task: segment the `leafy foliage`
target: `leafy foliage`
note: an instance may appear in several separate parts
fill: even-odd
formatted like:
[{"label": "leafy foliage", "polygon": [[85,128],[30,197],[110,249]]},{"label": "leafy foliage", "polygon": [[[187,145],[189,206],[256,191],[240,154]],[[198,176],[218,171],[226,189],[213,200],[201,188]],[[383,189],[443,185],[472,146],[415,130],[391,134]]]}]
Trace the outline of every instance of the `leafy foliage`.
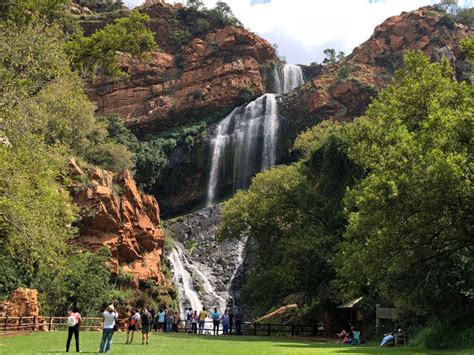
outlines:
[{"label": "leafy foliage", "polygon": [[[349,192],[346,198],[349,222],[338,261],[338,268],[342,288],[350,295],[359,295],[369,288],[377,291],[386,302],[392,302],[408,315],[417,315],[417,322],[435,317],[454,320],[458,327],[466,323],[463,315],[473,311],[474,304],[473,293],[474,283],[473,274],[472,233],[473,165],[472,138],[473,128],[472,87],[453,81],[453,73],[447,61],[431,64],[423,54],[413,53],[406,56],[404,69],[397,73],[395,84],[383,91],[364,116],[356,121],[351,137],[350,157],[368,172],[368,176]],[[459,307],[463,308],[465,313],[459,313]],[[359,270],[355,275],[351,270]]]},{"label": "leafy foliage", "polygon": [[343,51],[339,51],[337,54],[336,51],[337,50],[330,48],[324,50],[325,58],[323,61],[323,64],[335,64],[345,59],[345,54]]},{"label": "leafy foliage", "polygon": [[[256,244],[257,258],[242,291],[242,296],[246,304],[250,305],[255,313],[260,314],[266,311],[290,294],[304,291],[308,303],[315,298],[325,303],[334,297],[330,282],[336,276],[330,261],[341,239],[345,220],[342,208],[342,198],[347,186],[353,184],[355,178],[360,172],[347,156],[346,128],[337,124],[324,123],[324,127],[318,127],[303,134],[296,143],[296,149],[303,150],[304,160],[290,166],[281,166],[257,175],[253,180],[249,191],[239,192],[225,204],[222,210],[223,220],[220,233],[225,239],[248,235]],[[309,269],[318,271],[315,273],[307,273]]]},{"label": "leafy foliage", "polygon": [[[434,331],[425,344],[431,347],[453,346],[447,339],[459,330],[473,325],[470,316],[474,309],[472,203],[473,197],[473,88],[466,83],[457,83],[448,62],[432,63],[422,53],[412,52],[405,57],[405,67],[396,73],[394,84],[383,90],[364,116],[349,124],[325,122],[301,134],[295,142],[295,150],[300,152],[301,160],[290,166],[278,167],[257,175],[248,191],[238,193],[224,205],[221,235],[227,238],[237,238],[248,235],[255,243],[256,260],[247,277],[242,296],[255,312],[260,314],[281,302],[284,297],[302,291],[306,294],[306,303],[324,304],[363,295],[370,310],[378,303],[399,308],[402,319],[413,324],[425,324],[430,321],[443,323],[449,332]],[[465,346],[470,338],[463,333],[455,339],[463,339]],[[468,54],[470,44],[467,40],[463,45]],[[318,271],[306,279],[309,269]]]},{"label": "leafy foliage", "polygon": [[[2,139],[0,146],[0,268],[0,297],[5,299],[14,288],[21,286],[38,288],[43,298],[42,305],[45,311],[62,314],[71,303],[88,304],[87,312],[94,313],[108,295],[103,289],[113,290],[115,296],[120,296],[120,291],[114,291],[114,285],[109,285],[110,271],[106,263],[110,255],[83,253],[69,245],[69,240],[78,233],[73,226],[78,210],[72,205],[69,194],[61,183],[64,179],[66,158],[75,155],[90,160],[100,150],[100,162],[115,167],[130,154],[125,146],[110,140],[105,123],[95,120],[94,107],[88,100],[85,94],[82,81],[71,69],[69,59],[64,52],[64,27],[59,26],[61,17],[47,12],[41,13],[47,6],[62,2],[45,1],[34,2],[24,1],[23,5],[32,7],[27,19],[13,17],[16,4],[9,8],[8,19],[0,24],[0,135]],[[93,278],[93,285],[85,283]],[[111,125],[111,130],[119,128]]]},{"label": "leafy foliage", "polygon": [[113,23],[94,33],[90,37],[85,37],[81,34],[75,36],[73,40],[69,41],[66,47],[68,54],[71,56],[73,65],[80,71],[88,75],[93,75],[100,69],[116,77],[126,77],[126,73],[121,70],[117,62],[117,51],[130,53],[132,56],[142,57],[149,51],[158,49],[153,34],[146,26],[149,20],[148,16],[137,11],[131,11],[129,17],[115,19]]}]

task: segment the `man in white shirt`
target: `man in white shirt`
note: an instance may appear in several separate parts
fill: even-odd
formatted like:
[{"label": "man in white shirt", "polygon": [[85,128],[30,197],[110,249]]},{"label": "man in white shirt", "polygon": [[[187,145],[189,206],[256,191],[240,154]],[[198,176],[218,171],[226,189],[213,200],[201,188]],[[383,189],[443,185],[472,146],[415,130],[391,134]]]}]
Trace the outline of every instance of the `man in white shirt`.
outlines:
[{"label": "man in white shirt", "polygon": [[105,347],[105,353],[109,352],[112,343],[112,339],[114,331],[116,320],[118,318],[118,314],[115,310],[113,305],[111,303],[103,313],[104,320],[103,327],[103,334],[100,346],[100,353],[104,353],[104,345]]}]

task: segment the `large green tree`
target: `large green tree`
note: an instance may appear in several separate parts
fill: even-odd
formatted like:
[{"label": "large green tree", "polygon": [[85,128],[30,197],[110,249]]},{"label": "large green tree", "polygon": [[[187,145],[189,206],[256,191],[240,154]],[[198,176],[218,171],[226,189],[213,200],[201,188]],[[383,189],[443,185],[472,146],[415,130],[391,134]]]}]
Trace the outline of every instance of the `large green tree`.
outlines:
[{"label": "large green tree", "polygon": [[422,53],[411,53],[405,57],[405,67],[396,74],[395,83],[383,91],[371,105],[365,115],[355,121],[351,136],[350,157],[367,171],[368,176],[346,194],[346,203],[349,222],[338,261],[338,270],[342,288],[349,295],[358,295],[369,290],[376,291],[385,303],[397,306],[406,314],[419,321],[435,317],[460,321],[474,311],[474,244],[473,227],[474,223],[473,156],[474,111],[472,86],[454,81],[453,71],[447,60],[432,64]]},{"label": "large green tree", "polygon": [[341,240],[345,221],[342,205],[342,199],[347,186],[353,184],[360,172],[356,165],[351,162],[347,155],[347,137],[346,126],[329,122],[315,128],[301,135],[294,148],[302,152],[304,160],[289,166],[279,166],[256,176],[253,180],[249,190],[238,192],[234,197],[224,204],[222,211],[223,220],[221,228],[222,237],[233,238],[245,236],[249,237],[257,260],[250,270],[242,292],[244,304],[251,307],[253,312],[260,315],[274,306],[281,304],[282,299],[294,293],[303,293],[306,303],[330,302],[335,297],[330,283],[336,275],[330,262]]}]

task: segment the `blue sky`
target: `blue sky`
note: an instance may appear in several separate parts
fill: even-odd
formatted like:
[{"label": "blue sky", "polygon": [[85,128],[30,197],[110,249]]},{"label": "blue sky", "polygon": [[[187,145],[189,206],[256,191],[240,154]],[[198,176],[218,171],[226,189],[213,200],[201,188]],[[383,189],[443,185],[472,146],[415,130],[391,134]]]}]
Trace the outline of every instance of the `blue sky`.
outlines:
[{"label": "blue sky", "polygon": [[[323,52],[324,48],[333,48],[349,53],[357,46],[370,37],[375,27],[390,16],[399,14],[403,11],[408,11],[437,2],[437,0],[226,0],[236,15],[247,28],[263,37],[273,44],[278,44],[279,54],[286,58],[289,63],[298,64],[306,64],[316,61],[321,62],[324,57]],[[128,6],[134,6],[142,4],[144,0],[124,0]],[[213,7],[218,0],[203,0],[207,7]],[[175,0],[166,0],[170,2],[183,2]],[[473,0],[463,0],[462,2]]]}]

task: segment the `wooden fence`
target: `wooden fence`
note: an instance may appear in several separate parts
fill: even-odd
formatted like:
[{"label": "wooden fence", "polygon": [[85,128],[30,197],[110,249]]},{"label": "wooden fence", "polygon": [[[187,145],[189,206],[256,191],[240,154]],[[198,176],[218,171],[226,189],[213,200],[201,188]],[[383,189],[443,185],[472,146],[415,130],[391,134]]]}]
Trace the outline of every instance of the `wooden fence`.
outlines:
[{"label": "wooden fence", "polygon": [[[67,330],[67,317],[34,316],[36,317],[0,317],[0,336],[5,335],[14,334],[20,332],[45,331],[56,331]],[[243,335],[256,336],[314,336],[321,335],[315,325],[287,324],[253,323],[251,322],[244,322],[241,327],[241,332]],[[103,325],[103,318],[82,317],[81,330],[101,330]],[[183,321],[178,330],[180,332],[191,333],[191,328]],[[118,319],[119,330],[126,331],[126,319]],[[206,321],[206,333],[212,333],[211,321]],[[219,328],[219,334],[223,334],[222,323]],[[232,329],[232,334],[235,334],[235,325]]]}]

